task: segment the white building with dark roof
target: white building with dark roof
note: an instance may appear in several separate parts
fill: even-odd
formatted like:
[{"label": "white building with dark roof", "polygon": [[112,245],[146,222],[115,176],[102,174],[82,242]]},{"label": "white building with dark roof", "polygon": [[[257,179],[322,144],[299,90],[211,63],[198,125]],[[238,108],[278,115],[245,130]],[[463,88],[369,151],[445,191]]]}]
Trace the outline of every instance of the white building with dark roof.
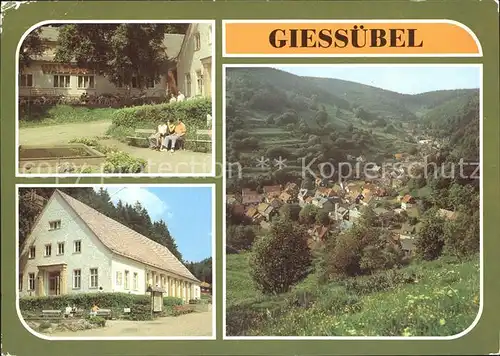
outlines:
[{"label": "white building with dark roof", "polygon": [[[140,88],[137,81],[132,81],[130,89],[125,85],[115,85],[103,76],[83,68],[78,68],[77,63],[67,64],[61,64],[54,61],[58,40],[59,27],[44,26],[41,30],[41,37],[46,50],[41,56],[34,57],[28,67],[20,69],[19,80],[19,97],[43,97],[61,96],[78,98],[83,94],[99,96],[104,95],[129,95],[133,96],[144,95],[148,97],[164,97],[168,92],[180,89],[186,97],[203,95],[210,96],[212,68],[211,64],[212,52],[212,37],[211,24],[205,23],[191,23],[186,34],[165,34],[163,44],[168,58],[159,79],[142,78],[147,83],[145,88]],[[169,79],[169,71],[177,83]]]},{"label": "white building with dark roof", "polygon": [[157,286],[166,291],[165,296],[179,297],[186,301],[200,298],[200,281],[165,247],[114,220],[60,191],[56,190],[43,209],[24,245],[19,261],[19,296],[44,296],[98,292],[120,292],[136,294],[145,294],[148,286]]}]

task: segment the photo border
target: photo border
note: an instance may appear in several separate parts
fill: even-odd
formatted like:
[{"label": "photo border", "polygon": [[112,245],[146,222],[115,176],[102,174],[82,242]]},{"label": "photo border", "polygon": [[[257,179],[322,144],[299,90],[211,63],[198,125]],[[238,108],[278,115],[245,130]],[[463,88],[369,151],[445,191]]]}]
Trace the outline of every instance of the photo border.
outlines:
[{"label": "photo border", "polygon": [[[20,38],[16,49],[15,58],[15,128],[16,132],[15,143],[15,178],[34,178],[57,177],[63,178],[80,177],[131,177],[135,178],[144,177],[174,177],[178,178],[187,177],[216,177],[216,168],[217,164],[215,143],[217,138],[216,127],[216,88],[217,74],[216,31],[216,19],[206,20],[194,20],[190,19],[182,20],[142,20],[46,20],[38,22],[27,29]],[[100,173],[19,173],[19,145],[20,140],[19,113],[19,76],[20,72],[19,63],[19,53],[22,45],[26,37],[33,31],[41,26],[53,24],[101,24],[103,23],[114,24],[131,23],[135,24],[150,23],[160,24],[183,23],[190,23],[211,24],[212,28],[211,39],[212,43],[211,54],[212,59],[211,64],[211,97],[212,107],[211,114],[212,118],[211,167],[211,171],[206,173]]]},{"label": "photo border", "polygon": [[[226,246],[227,238],[226,233],[227,229],[226,212],[226,183],[227,177],[224,173],[223,180],[224,199],[223,210],[224,221],[223,226],[223,245],[222,258],[223,262],[222,275],[222,286],[223,340],[299,340],[303,341],[316,340],[401,340],[409,341],[416,340],[434,341],[439,340],[454,340],[465,336],[477,326],[482,316],[484,307],[484,224],[484,199],[483,195],[484,187],[483,182],[484,172],[480,170],[480,200],[479,213],[480,217],[479,264],[480,289],[479,294],[479,310],[472,324],[460,333],[448,336],[228,336],[226,332],[227,327],[226,318],[226,289],[227,285],[226,266]],[[483,63],[364,63],[333,63],[329,64],[283,63],[249,64],[222,64],[222,96],[223,100],[222,109],[222,116],[224,124],[223,131],[223,144],[226,148],[227,131],[225,126],[226,114],[226,68],[270,68],[280,70],[275,67],[369,67],[475,67],[479,69],[480,82],[479,95],[479,166],[481,170],[483,162],[483,96],[484,92],[483,69]],[[226,150],[223,149],[223,161],[226,162]]]},{"label": "photo border", "polygon": [[[156,184],[141,183],[133,184],[118,184],[114,183],[100,184],[51,184],[36,183],[32,184],[15,184],[16,196],[16,234],[15,238],[16,246],[16,258],[17,262],[14,270],[16,278],[16,301],[15,305],[17,317],[24,328],[31,334],[39,339],[54,341],[84,341],[133,340],[137,341],[156,340],[216,340],[217,329],[216,318],[217,320],[216,279],[216,260],[217,256],[216,247],[216,183],[184,184],[179,184],[175,183],[167,184],[160,183]],[[105,188],[112,186],[116,186],[128,188],[146,188],[150,187],[157,188],[203,188],[211,187],[211,192],[212,226],[211,230],[212,286],[212,336],[134,336],[84,337],[66,337],[48,336],[37,332],[28,326],[22,315],[20,310],[19,281],[19,244],[19,188],[89,188],[100,187]]]}]

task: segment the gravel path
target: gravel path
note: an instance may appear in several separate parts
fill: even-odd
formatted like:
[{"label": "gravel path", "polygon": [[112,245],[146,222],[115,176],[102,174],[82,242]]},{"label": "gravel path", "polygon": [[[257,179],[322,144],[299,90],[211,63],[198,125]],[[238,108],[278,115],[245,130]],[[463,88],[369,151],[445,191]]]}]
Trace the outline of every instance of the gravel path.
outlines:
[{"label": "gravel path", "polygon": [[80,336],[85,337],[100,337],[153,336],[212,336],[212,311],[208,312],[197,312],[174,317],[167,317],[155,319],[154,321],[137,321],[115,320],[107,321],[107,325],[103,328],[93,329],[75,332],[68,331],[62,332],[53,332],[49,336],[66,337],[76,337]]}]

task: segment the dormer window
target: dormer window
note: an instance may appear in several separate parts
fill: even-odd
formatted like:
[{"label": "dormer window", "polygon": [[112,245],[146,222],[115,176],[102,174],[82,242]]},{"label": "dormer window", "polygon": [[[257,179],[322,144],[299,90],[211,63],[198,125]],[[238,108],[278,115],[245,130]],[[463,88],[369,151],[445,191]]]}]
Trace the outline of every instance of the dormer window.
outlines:
[{"label": "dormer window", "polygon": [[49,230],[57,230],[61,228],[61,220],[56,220],[54,221],[50,221],[49,224]]}]

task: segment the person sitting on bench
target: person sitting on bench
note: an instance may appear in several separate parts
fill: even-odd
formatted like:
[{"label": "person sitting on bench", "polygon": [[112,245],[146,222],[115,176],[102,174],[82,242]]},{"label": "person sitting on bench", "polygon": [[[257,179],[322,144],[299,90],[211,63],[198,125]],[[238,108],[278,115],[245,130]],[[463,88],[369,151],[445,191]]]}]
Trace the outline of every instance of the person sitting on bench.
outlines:
[{"label": "person sitting on bench", "polygon": [[186,134],[186,128],[183,122],[179,119],[175,127],[174,132],[174,133],[169,135],[165,137],[165,141],[164,145],[167,149],[170,148],[170,152],[174,152],[176,145],[177,141],[183,139],[185,134]]},{"label": "person sitting on bench", "polygon": [[164,139],[167,136],[168,132],[168,125],[164,124],[160,124],[158,127],[158,131],[150,136],[149,138],[150,148],[153,149],[158,150],[160,149]]},{"label": "person sitting on bench", "polygon": [[94,303],[93,307],[91,309],[90,315],[92,316],[96,316],[97,314],[97,312],[100,308]]}]

